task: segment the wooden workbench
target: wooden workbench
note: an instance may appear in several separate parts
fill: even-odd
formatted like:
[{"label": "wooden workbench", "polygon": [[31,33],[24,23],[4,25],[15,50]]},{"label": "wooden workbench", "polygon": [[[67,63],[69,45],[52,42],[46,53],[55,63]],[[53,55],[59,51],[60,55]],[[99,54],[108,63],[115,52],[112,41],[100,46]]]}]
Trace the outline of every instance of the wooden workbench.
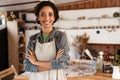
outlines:
[{"label": "wooden workbench", "polygon": [[115,80],[113,79],[112,78],[112,74],[106,74],[101,72],[97,72],[95,75],[87,76],[83,76],[71,78],[68,77],[67,79],[70,80]]},{"label": "wooden workbench", "polygon": [[[108,74],[100,72],[98,72],[94,75],[89,76],[85,76],[73,77],[68,77],[67,80],[116,80],[116,79],[112,79],[112,74]],[[17,77],[16,77],[12,80],[29,80],[29,77],[25,76],[19,76]],[[117,80],[118,80],[118,79],[117,79]],[[119,80],[120,80],[120,79],[119,79]]]}]

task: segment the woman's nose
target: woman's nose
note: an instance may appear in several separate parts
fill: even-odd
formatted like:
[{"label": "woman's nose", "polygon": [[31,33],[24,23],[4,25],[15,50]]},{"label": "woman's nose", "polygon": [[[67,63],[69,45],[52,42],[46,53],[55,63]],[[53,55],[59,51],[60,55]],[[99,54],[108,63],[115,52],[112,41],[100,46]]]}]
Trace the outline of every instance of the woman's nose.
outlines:
[{"label": "woman's nose", "polygon": [[46,15],[45,18],[45,20],[49,20],[50,16],[49,18],[49,15]]}]

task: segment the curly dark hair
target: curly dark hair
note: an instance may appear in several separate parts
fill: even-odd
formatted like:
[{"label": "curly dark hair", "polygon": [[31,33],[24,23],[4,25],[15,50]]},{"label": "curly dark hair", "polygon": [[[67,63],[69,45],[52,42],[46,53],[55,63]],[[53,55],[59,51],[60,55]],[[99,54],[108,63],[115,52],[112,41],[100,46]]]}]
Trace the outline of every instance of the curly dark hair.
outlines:
[{"label": "curly dark hair", "polygon": [[42,1],[36,5],[34,9],[34,13],[36,17],[37,23],[40,24],[41,24],[39,20],[38,19],[39,13],[44,6],[49,6],[53,9],[55,20],[53,23],[54,23],[59,19],[58,10],[54,3],[53,3],[49,1]]}]

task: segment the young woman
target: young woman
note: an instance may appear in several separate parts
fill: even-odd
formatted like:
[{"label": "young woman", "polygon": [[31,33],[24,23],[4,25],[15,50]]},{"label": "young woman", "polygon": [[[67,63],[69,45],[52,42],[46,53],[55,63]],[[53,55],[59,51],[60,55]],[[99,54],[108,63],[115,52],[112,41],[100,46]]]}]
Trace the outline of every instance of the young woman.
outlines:
[{"label": "young woman", "polygon": [[25,71],[27,71],[31,72],[31,75],[30,80],[66,80],[66,78],[64,74],[63,69],[65,69],[66,68],[68,64],[69,56],[68,54],[69,50],[67,38],[65,33],[60,31],[59,31],[53,27],[53,24],[57,21],[59,17],[57,8],[56,7],[52,2],[48,1],[41,1],[35,8],[35,14],[37,18],[37,22],[41,25],[41,29],[39,33],[36,34],[31,36],[28,45],[28,52],[26,54],[26,58],[24,59],[24,63]]}]

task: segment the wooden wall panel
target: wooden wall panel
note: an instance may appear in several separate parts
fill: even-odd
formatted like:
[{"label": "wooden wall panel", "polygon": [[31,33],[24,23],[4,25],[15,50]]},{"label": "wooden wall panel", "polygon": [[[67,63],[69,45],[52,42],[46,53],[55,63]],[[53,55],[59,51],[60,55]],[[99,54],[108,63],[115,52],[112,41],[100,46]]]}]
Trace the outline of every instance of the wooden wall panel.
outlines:
[{"label": "wooden wall panel", "polygon": [[[73,2],[64,4],[56,5],[59,10],[70,10],[83,9],[87,9],[96,8],[100,8],[113,7],[120,7],[120,0],[81,0],[79,1]],[[20,10],[15,11],[17,12],[32,12],[33,14],[34,10],[33,8],[31,9],[30,9],[25,10],[27,9]],[[10,6],[12,6],[11,4]]]},{"label": "wooden wall panel", "polygon": [[82,1],[78,1],[70,3],[59,5],[57,5],[58,9],[61,10],[69,10],[80,9],[84,9],[95,8],[99,8],[112,7],[120,7],[120,0],[84,0]]}]

